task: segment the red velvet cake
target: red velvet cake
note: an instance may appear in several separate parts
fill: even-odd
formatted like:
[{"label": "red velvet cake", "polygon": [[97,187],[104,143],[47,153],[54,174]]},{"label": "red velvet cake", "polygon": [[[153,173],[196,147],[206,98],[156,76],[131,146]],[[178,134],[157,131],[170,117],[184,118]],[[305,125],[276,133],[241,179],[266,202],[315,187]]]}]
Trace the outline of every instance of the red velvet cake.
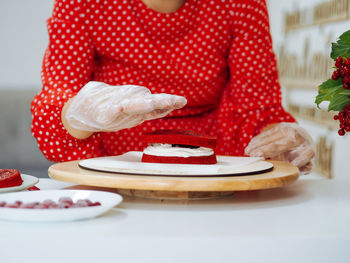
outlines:
[{"label": "red velvet cake", "polygon": [[216,140],[215,138],[195,133],[191,131],[177,130],[161,130],[144,134],[142,138],[143,142],[150,143],[148,147],[143,150],[142,162],[157,163],[170,163],[193,164],[216,164],[217,162],[214,150],[216,145]]},{"label": "red velvet cake", "polygon": [[21,185],[23,181],[18,170],[14,169],[0,169],[0,188],[12,187]]}]

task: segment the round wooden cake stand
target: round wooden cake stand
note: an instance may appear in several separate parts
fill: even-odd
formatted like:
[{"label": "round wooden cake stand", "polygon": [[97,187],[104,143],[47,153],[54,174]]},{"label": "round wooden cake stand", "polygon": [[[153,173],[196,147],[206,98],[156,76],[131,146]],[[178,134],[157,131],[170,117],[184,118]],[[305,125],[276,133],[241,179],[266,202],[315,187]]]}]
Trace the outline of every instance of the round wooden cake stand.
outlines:
[{"label": "round wooden cake stand", "polygon": [[297,180],[299,176],[298,168],[286,162],[272,161],[274,167],[272,171],[258,174],[250,175],[215,177],[175,177],[165,176],[133,175],[92,171],[79,168],[78,165],[79,161],[72,161],[70,162],[58,163],[51,166],[48,171],[49,176],[54,179],[89,186],[101,187],[111,189],[117,189],[117,192],[123,195],[127,195],[137,197],[163,199],[206,199],[223,197],[228,195],[232,195],[233,191],[243,191],[276,188],[285,186]]}]

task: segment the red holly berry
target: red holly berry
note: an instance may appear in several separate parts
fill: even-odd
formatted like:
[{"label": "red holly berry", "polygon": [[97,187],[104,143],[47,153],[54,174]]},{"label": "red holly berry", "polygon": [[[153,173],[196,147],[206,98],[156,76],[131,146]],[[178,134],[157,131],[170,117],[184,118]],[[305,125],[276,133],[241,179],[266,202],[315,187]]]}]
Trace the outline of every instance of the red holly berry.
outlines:
[{"label": "red holly berry", "polygon": [[350,75],[346,75],[343,80],[343,83],[350,83]]},{"label": "red holly berry", "polygon": [[341,57],[337,57],[335,63],[335,67],[340,68],[343,64],[343,58]]},{"label": "red holly berry", "polygon": [[350,67],[348,66],[344,66],[340,69],[343,71],[344,75],[344,77],[350,74]]},{"label": "red holly berry", "polygon": [[344,136],[345,134],[345,130],[344,129],[340,129],[339,128],[338,133],[340,136]]},{"label": "red holly berry", "polygon": [[344,62],[344,65],[349,66],[350,66],[350,58],[346,58]]},{"label": "red holly berry", "polygon": [[340,70],[338,69],[334,71],[332,75],[332,79],[335,80],[339,79],[340,75]]},{"label": "red holly berry", "polygon": [[338,115],[333,116],[334,120],[339,120],[339,127],[338,134],[341,136],[345,135],[346,132],[350,132],[350,104],[349,104],[345,106],[343,110],[338,113]]},{"label": "red holly berry", "polygon": [[339,70],[339,74],[341,78],[344,78],[346,74],[345,73],[343,69],[342,68]]},{"label": "red holly berry", "polygon": [[350,83],[343,83],[343,88],[347,90],[349,90],[350,88]]}]

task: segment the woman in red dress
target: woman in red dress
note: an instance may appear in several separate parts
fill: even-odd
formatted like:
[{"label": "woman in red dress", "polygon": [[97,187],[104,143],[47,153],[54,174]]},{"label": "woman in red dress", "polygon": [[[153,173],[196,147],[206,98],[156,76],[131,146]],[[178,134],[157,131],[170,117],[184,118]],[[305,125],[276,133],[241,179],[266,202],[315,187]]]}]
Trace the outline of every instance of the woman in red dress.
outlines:
[{"label": "woman in red dress", "polygon": [[[264,0],[169,0],[56,0],[52,16],[48,21],[49,44],[44,57],[42,73],[43,90],[32,100],[32,132],[46,158],[53,161],[63,161],[109,155],[118,155],[131,150],[142,150],[144,146],[139,139],[142,133],[162,129],[178,129],[191,130],[218,138],[216,154],[229,155],[241,155],[246,154],[287,160],[298,166],[303,171],[309,171],[314,153],[309,137],[295,122],[294,118],[283,109],[276,65],[269,28],[268,12]],[[105,98],[119,98],[126,93],[124,85],[145,86],[151,93],[141,93],[137,100],[132,95],[126,98],[130,106],[138,105],[143,109],[150,105],[154,106],[131,124],[119,126],[89,125],[89,121],[96,123],[103,113]],[[97,114],[85,114],[79,126],[75,126],[66,116],[67,110],[79,117],[90,111]],[[165,93],[187,98],[187,103],[182,109],[185,100],[175,96],[162,97],[159,101],[152,94]],[[105,83],[112,86],[94,82],[86,89],[86,84],[92,80]],[[158,106],[161,101],[165,102],[165,106]],[[125,117],[118,115],[118,122]]]}]

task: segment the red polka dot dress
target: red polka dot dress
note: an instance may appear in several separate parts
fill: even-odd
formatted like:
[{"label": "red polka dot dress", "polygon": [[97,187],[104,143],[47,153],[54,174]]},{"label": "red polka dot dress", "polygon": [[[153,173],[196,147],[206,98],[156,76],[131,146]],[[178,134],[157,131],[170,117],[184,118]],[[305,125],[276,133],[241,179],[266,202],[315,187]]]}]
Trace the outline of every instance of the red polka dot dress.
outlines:
[{"label": "red polka dot dress", "polygon": [[[52,16],[47,22],[49,35],[49,44],[44,57],[42,72],[43,90],[32,100],[32,133],[35,137],[41,150],[48,160],[63,161],[109,155],[118,155],[131,150],[143,150],[144,146],[139,140],[142,133],[159,129],[182,129],[194,131],[217,137],[218,141],[216,153],[228,155],[242,155],[251,138],[256,135],[268,124],[280,122],[294,122],[293,117],[284,111],[281,105],[281,97],[275,58],[272,48],[266,4],[264,0],[187,0],[181,8],[170,14],[159,13],[149,8],[140,0],[56,0]],[[185,96],[189,102],[184,108],[173,112],[165,118],[145,122],[136,127],[115,132],[98,132],[86,139],[75,139],[67,133],[61,122],[61,110],[67,100],[75,95],[90,80],[100,81],[113,85],[135,84],[144,86],[150,89],[152,93],[167,93]]]}]

